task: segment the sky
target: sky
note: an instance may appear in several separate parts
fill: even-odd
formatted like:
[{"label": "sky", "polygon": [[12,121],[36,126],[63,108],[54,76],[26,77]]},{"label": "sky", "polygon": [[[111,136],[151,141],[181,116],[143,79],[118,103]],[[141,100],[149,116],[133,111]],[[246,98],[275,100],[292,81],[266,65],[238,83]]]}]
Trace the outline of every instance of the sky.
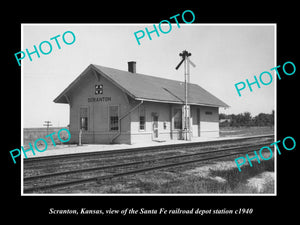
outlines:
[{"label": "sky", "polygon": [[[40,58],[35,54],[31,55],[33,61],[29,60],[28,55],[21,61],[22,81],[22,115],[23,127],[42,127],[45,120],[50,120],[53,126],[67,126],[69,122],[69,104],[54,103],[53,100],[78,76],[91,64],[95,64],[127,71],[127,61],[137,61],[136,67],[137,73],[184,81],[184,75],[183,66],[176,70],[174,69],[181,60],[179,53],[186,50],[192,53],[190,59],[197,67],[190,67],[190,81],[199,85],[229,105],[227,109],[220,108],[220,112],[225,114],[249,112],[254,116],[260,113],[271,113],[275,108],[275,97],[276,77],[275,72],[269,70],[276,66],[276,42],[275,25],[269,24],[180,24],[180,28],[174,23],[170,32],[166,34],[159,32],[159,38],[155,33],[151,33],[152,41],[146,36],[140,40],[141,44],[139,46],[133,33],[141,30],[145,31],[145,26],[151,31],[156,23],[150,24],[22,24],[22,41],[20,51],[34,51],[34,45],[38,48],[41,42],[48,41],[52,44],[52,52],[47,55],[40,54]],[[241,92],[241,97],[236,93],[235,84],[239,82],[253,82],[256,75],[259,80],[259,75],[266,70],[274,76],[271,85],[252,86],[254,92],[250,92],[248,87]],[[72,31],[76,38],[73,44],[68,45],[63,42],[62,35],[67,31]],[[55,40],[49,40],[57,35],[61,35],[57,39],[62,49],[58,49]],[[65,37],[67,42],[72,41],[72,36],[67,33]],[[45,53],[49,50],[47,44],[42,44]],[[269,77],[263,77],[264,82],[268,83]],[[168,30],[168,25],[162,27],[163,30]]]}]

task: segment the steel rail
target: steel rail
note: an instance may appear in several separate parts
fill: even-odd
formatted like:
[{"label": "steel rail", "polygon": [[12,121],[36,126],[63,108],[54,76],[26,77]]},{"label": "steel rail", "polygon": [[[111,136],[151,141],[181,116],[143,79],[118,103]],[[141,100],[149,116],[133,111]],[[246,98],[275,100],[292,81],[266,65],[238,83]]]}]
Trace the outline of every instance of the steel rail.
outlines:
[{"label": "steel rail", "polygon": [[97,151],[91,152],[87,152],[75,153],[67,154],[55,155],[49,156],[35,157],[24,159],[24,165],[27,164],[39,162],[44,161],[48,161],[68,158],[66,159],[75,158],[79,158],[87,156],[96,156],[122,154],[147,151],[159,148],[172,149],[182,148],[182,146],[186,147],[199,146],[199,145],[204,146],[212,144],[218,144],[229,143],[233,142],[249,140],[259,138],[269,138],[274,137],[274,134],[270,134],[266,135],[262,135],[243,137],[232,139],[219,140],[215,140],[203,142],[190,142],[186,143],[170,144],[154,146],[147,146],[143,147],[133,148],[114,150]]},{"label": "steel rail", "polygon": [[252,145],[248,145],[233,147],[223,149],[208,151],[193,153],[187,154],[183,154],[172,156],[165,157],[161,158],[156,158],[138,161],[133,162],[129,163],[124,163],[108,165],[103,166],[93,167],[82,169],[72,170],[45,174],[39,175],[34,176],[24,177],[24,181],[26,181],[50,177],[67,175],[71,174],[87,172],[101,170],[114,168],[121,167],[131,166],[141,164],[148,163],[156,161],[168,160],[172,159],[188,157],[200,155],[215,153],[219,152],[223,152],[236,149],[245,148],[255,147],[264,145],[264,143],[260,143],[262,144]]}]

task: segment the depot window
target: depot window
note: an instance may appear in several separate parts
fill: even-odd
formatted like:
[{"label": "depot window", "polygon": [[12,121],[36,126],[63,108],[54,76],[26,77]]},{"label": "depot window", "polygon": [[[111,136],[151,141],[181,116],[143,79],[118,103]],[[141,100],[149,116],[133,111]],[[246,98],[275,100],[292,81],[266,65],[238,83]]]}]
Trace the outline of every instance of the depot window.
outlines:
[{"label": "depot window", "polygon": [[145,131],[145,120],[146,122],[145,115],[145,108],[142,104],[139,108],[139,130],[144,131]]},{"label": "depot window", "polygon": [[88,108],[84,107],[80,108],[80,129],[84,131],[87,131],[88,129]]},{"label": "depot window", "polygon": [[115,131],[119,130],[119,106],[109,106],[109,127],[110,131]]}]

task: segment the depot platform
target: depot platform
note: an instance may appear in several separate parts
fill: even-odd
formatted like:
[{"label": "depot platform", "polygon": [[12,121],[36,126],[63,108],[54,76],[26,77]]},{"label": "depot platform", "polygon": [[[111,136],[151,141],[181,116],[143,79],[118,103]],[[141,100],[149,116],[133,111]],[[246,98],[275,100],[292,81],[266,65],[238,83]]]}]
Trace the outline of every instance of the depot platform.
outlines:
[{"label": "depot platform", "polygon": [[[215,138],[203,137],[194,139],[190,141],[182,140],[175,140],[163,141],[163,140],[155,142],[147,142],[134,144],[128,145],[130,144],[85,144],[80,146],[78,145],[69,145],[63,144],[65,145],[48,146],[47,150],[41,152],[35,151],[35,155],[30,151],[26,152],[28,158],[46,157],[49,156],[61,155],[92,152],[111,151],[124,149],[136,149],[140,148],[149,147],[169,145],[183,145],[188,143],[215,142],[229,140],[237,140],[241,139],[259,137],[263,137],[267,135],[258,135],[256,136],[241,136],[221,137]],[[23,154],[22,153],[22,158],[25,158]],[[272,135],[274,134],[269,134]]]}]

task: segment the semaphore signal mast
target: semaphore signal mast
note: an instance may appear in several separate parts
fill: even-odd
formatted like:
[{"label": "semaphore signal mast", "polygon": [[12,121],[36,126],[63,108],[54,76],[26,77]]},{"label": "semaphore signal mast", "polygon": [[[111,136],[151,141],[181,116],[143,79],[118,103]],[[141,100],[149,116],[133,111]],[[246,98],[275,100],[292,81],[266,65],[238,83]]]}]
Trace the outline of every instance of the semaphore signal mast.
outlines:
[{"label": "semaphore signal mast", "polygon": [[185,92],[184,111],[184,123],[183,136],[184,140],[191,140],[190,129],[190,125],[188,113],[189,115],[190,113],[188,102],[188,88],[190,80],[190,70],[189,65],[191,64],[194,68],[195,66],[195,65],[189,58],[190,55],[192,54],[185,50],[183,52],[178,55],[182,57],[182,59],[175,69],[178,70],[178,69],[184,61],[184,72],[185,88]]}]

